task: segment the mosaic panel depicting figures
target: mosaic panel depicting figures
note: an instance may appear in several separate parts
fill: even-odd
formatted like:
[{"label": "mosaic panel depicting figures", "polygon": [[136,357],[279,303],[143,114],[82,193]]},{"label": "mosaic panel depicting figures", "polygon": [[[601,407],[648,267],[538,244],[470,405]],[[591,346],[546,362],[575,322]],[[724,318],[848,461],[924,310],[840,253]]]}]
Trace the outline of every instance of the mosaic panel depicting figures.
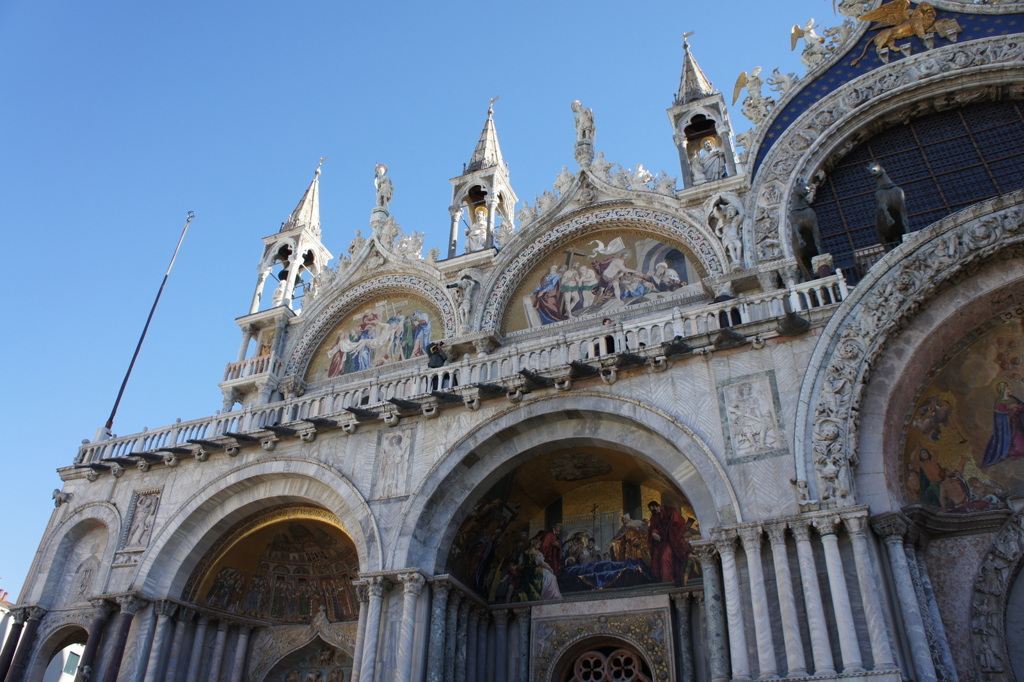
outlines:
[{"label": "mosaic panel depicting figures", "polygon": [[565,594],[632,588],[664,583],[681,585],[700,580],[700,567],[691,551],[690,541],[700,537],[695,512],[683,493],[651,466],[619,452],[593,447],[584,449],[561,450],[535,457],[504,476],[476,501],[458,529],[447,561],[447,571],[492,603],[503,603],[561,599]]},{"label": "mosaic panel depicting figures", "polygon": [[612,315],[628,307],[673,296],[703,294],[696,260],[684,246],[641,231],[606,230],[588,234],[557,249],[533,268],[513,294],[504,320],[503,331],[508,333],[591,315]]},{"label": "mosaic panel depicting figures", "polygon": [[975,329],[951,348],[933,369],[908,418],[904,455],[905,488],[909,503],[926,505],[946,512],[963,513],[1005,508],[1008,497],[1024,495],[1024,308],[1020,308]]},{"label": "mosaic panel depicting figures", "polygon": [[332,329],[315,353],[306,374],[306,381],[314,382],[337,377],[348,373],[372,368],[415,357],[425,357],[433,334],[443,334],[443,327],[433,306],[414,295],[388,297],[357,307]]},{"label": "mosaic panel depicting figures", "polygon": [[280,623],[308,623],[322,608],[331,622],[354,620],[358,615],[358,606],[352,581],[358,579],[358,559],[354,544],[344,532],[328,523],[316,519],[296,518],[279,521],[258,528],[231,545],[213,564],[200,584],[196,596],[198,602],[211,608],[270,620]]}]

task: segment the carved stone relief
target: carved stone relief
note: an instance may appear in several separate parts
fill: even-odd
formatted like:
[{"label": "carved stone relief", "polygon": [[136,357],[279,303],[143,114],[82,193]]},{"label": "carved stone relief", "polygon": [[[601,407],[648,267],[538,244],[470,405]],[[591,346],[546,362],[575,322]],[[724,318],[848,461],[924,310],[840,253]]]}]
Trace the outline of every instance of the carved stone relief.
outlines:
[{"label": "carved stone relief", "polygon": [[1020,566],[1024,560],[1024,512],[1019,512],[1004,525],[994,538],[991,551],[983,560],[976,580],[971,602],[971,641],[981,680],[994,682],[1014,679],[1014,672],[1011,668],[1008,647],[1006,628],[1006,615],[1007,601],[1014,577],[1020,572]]}]

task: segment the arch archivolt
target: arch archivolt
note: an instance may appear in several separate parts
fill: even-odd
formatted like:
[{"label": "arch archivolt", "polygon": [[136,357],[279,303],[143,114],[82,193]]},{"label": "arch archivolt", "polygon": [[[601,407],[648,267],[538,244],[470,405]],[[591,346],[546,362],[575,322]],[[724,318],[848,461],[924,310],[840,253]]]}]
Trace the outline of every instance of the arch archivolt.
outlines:
[{"label": "arch archivolt", "polygon": [[444,337],[453,337],[456,333],[456,316],[454,307],[443,287],[418,275],[404,274],[389,274],[363,281],[345,289],[343,293],[323,309],[317,309],[315,319],[305,331],[287,355],[289,359],[284,374],[300,376],[304,374],[316,351],[335,327],[357,307],[387,294],[412,295],[425,299],[433,305],[440,314]]},{"label": "arch archivolt", "polygon": [[719,525],[743,521],[738,497],[724,469],[709,447],[690,429],[666,413],[634,399],[589,392],[574,392],[573,397],[549,396],[509,409],[473,430],[443,456],[424,478],[404,515],[405,522],[388,563],[397,566],[416,566],[426,571],[442,570],[461,518],[468,510],[467,504],[485,491],[486,486],[532,457],[575,443],[616,449],[655,466],[666,479],[686,494],[697,516],[700,529],[706,535]]},{"label": "arch archivolt", "polygon": [[89,622],[94,614],[86,610],[49,612],[42,620],[30,654],[29,663],[23,679],[30,680],[41,679],[52,658],[67,645],[74,643],[85,643],[89,633]]},{"label": "arch archivolt", "polygon": [[687,246],[703,270],[702,276],[719,276],[723,274],[726,257],[721,243],[706,225],[702,225],[688,215],[670,213],[662,209],[628,205],[615,205],[602,207],[574,215],[537,234],[532,242],[519,248],[513,257],[504,263],[495,279],[490,282],[480,299],[486,301],[480,321],[481,329],[492,330],[498,327],[514,290],[537,264],[563,244],[583,236],[607,229],[640,230],[671,239]]},{"label": "arch archivolt", "polygon": [[181,593],[197,565],[208,552],[235,524],[256,512],[285,503],[321,506],[338,518],[356,547],[362,571],[378,570],[381,563],[380,532],[366,501],[351,482],[337,471],[321,463],[307,460],[273,459],[244,465],[197,491],[189,501],[180,505],[154,536],[150,549],[138,566],[135,583],[149,597],[176,596]]},{"label": "arch archivolt", "polygon": [[[952,44],[926,51],[878,68],[846,84],[808,108],[785,132],[766,155],[748,195],[747,215],[753,216],[757,259],[764,261],[793,256],[788,231],[788,207],[796,187],[844,156],[863,141],[882,130],[909,119],[975,102],[995,100],[1004,97],[1024,97],[1024,36],[1014,38],[998,37]],[[1006,87],[1006,82],[1021,81],[1019,86]]]},{"label": "arch archivolt", "polygon": [[[884,431],[884,416],[875,405],[864,425],[860,421],[869,379],[889,346],[917,315],[919,311],[956,282],[999,259],[1024,257],[1024,189],[988,200],[950,216],[921,231],[880,260],[840,306],[823,331],[807,365],[815,370],[807,374],[800,389],[794,442],[798,480],[814,484],[810,490],[828,507],[858,504],[853,476],[862,452],[858,442],[861,430],[867,438],[881,438],[875,431]],[[995,276],[993,286],[999,289],[1020,278],[1020,268],[1008,267]],[[865,471],[880,476],[881,462],[871,461]],[[984,294],[973,284],[963,295],[969,299]]]},{"label": "arch archivolt", "polygon": [[318,639],[327,644],[344,652],[354,659],[356,644],[355,639],[356,635],[354,623],[330,623],[323,619],[315,618],[310,625],[296,625],[261,628],[255,631],[251,649],[252,657],[249,663],[249,680],[263,680],[282,659],[310,645]]},{"label": "arch archivolt", "polygon": [[[50,535],[31,573],[35,578],[22,601],[50,608],[57,605],[53,602],[60,596],[59,583],[65,579],[66,564],[78,542],[97,528],[102,527],[107,530],[106,542],[102,552],[100,566],[109,567],[113,562],[117,541],[121,534],[122,518],[116,507],[107,502],[92,502],[73,509],[68,517],[61,522]],[[108,576],[104,574],[98,577],[96,585],[105,585]]]},{"label": "arch archivolt", "polygon": [[983,558],[975,581],[970,610],[971,643],[982,681],[1014,679],[1014,675],[1008,653],[1007,630],[1007,610],[1009,594],[1015,580],[1024,580],[1024,511],[1017,511],[994,536],[990,551]]}]

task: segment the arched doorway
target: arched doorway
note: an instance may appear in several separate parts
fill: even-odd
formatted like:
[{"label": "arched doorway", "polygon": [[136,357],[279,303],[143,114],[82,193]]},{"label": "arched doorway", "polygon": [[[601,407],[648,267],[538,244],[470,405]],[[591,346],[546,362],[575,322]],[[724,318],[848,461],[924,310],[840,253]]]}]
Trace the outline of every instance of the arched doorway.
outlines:
[{"label": "arched doorway", "polygon": [[87,630],[77,625],[71,625],[59,629],[48,637],[40,649],[40,653],[32,667],[25,676],[26,680],[33,679],[45,682],[71,682],[75,679],[88,636]]}]

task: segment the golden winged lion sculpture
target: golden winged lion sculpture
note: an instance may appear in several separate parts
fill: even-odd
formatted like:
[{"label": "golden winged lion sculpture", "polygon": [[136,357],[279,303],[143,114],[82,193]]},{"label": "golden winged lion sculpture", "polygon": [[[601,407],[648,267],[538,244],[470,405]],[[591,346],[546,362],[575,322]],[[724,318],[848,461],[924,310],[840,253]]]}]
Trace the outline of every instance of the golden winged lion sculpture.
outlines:
[{"label": "golden winged lion sculpture", "polygon": [[[936,20],[936,9],[928,2],[920,2],[915,9],[910,9],[910,0],[893,0],[859,17],[861,21],[876,22],[870,29],[881,29],[872,41],[877,52],[884,48],[893,49],[897,40],[916,35],[923,41],[926,33],[930,32]],[[867,43],[861,55],[851,63],[855,65],[864,58],[871,43]]]}]

